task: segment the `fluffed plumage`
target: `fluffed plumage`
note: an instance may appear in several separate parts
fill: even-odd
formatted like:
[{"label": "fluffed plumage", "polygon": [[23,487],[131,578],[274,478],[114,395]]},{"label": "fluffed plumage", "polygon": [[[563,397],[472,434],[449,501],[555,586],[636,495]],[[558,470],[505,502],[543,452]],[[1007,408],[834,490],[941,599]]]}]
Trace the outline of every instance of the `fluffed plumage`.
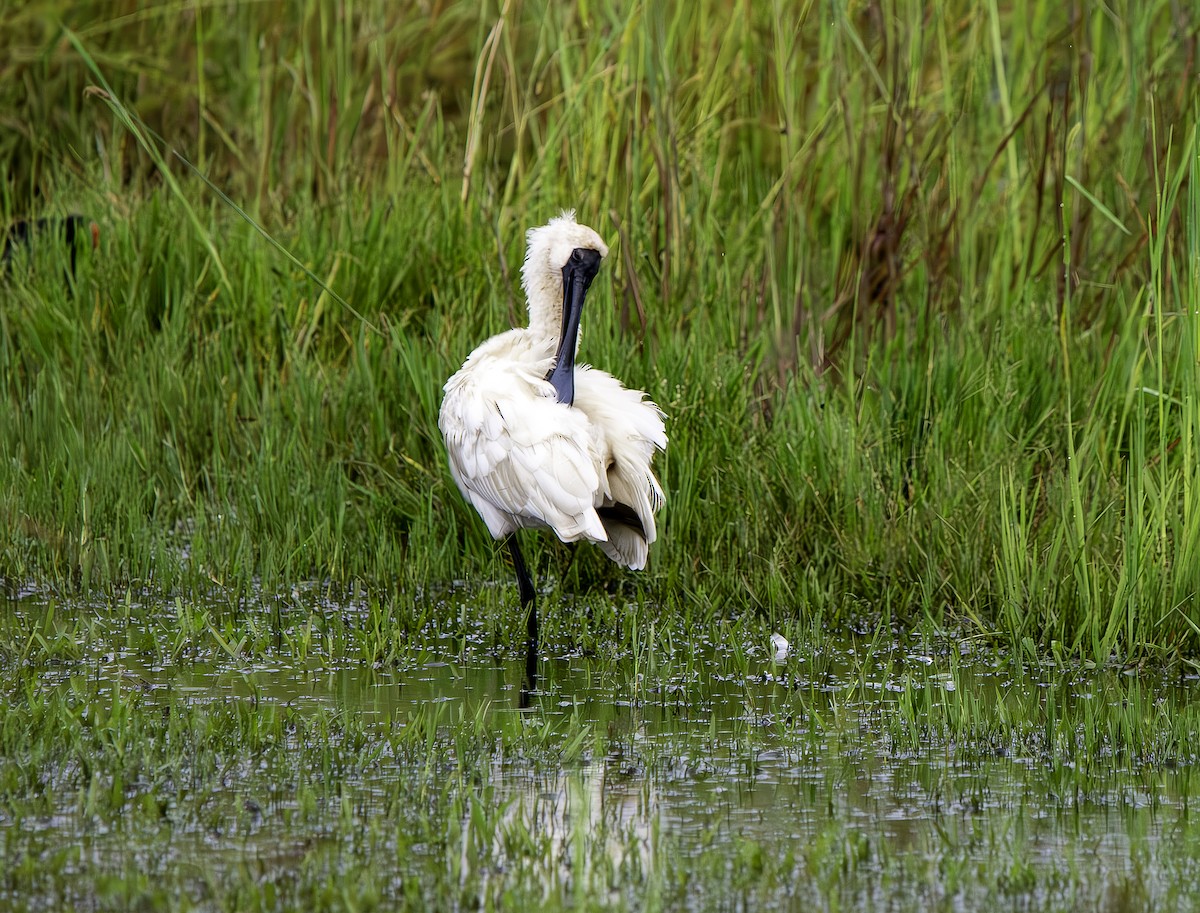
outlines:
[{"label": "fluffed plumage", "polygon": [[507,331],[482,342],[447,383],[438,422],[448,450],[451,472],[460,490],[481,515],[494,539],[501,539],[521,528],[550,528],[563,542],[595,541],[613,561],[635,570],[645,567],[649,547],[657,538],[655,515],[666,499],[651,466],[655,451],[664,450],[667,444],[662,411],[641,392],[627,389],[613,376],[583,364],[574,367],[573,402],[560,402],[561,393],[549,379],[564,332],[569,261],[579,249],[607,256],[607,246],[593,230],[576,222],[573,213],[567,213],[530,232],[522,277],[530,315],[529,327]]}]

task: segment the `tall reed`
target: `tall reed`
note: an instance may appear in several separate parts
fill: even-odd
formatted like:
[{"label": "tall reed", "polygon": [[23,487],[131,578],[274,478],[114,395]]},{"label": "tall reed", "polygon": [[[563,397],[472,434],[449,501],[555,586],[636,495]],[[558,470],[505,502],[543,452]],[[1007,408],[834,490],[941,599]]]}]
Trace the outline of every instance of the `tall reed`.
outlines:
[{"label": "tall reed", "polygon": [[[569,206],[611,240],[613,250],[588,320],[584,357],[650,392],[670,415],[663,542],[636,593],[659,612],[690,622],[755,611],[774,623],[804,615],[841,623],[931,623],[1091,657],[1193,654],[1199,639],[1196,496],[1197,264],[1195,13],[1164,0],[1116,13],[1106,7],[898,2],[851,7],[710,0],[688,6],[586,2],[255,4],[158,6],[43,1],[0,12],[0,98],[16,129],[0,139],[11,166],[0,199],[5,219],[80,209],[99,219],[105,244],[64,287],[61,255],[38,244],[6,280],[0,324],[0,575],[73,587],[283,587],[295,580],[399,582],[406,593],[505,576],[491,543],[449,482],[434,421],[441,383],[479,339],[523,318],[517,279],[525,228]],[[535,560],[579,583],[615,579],[600,559],[539,543]],[[485,590],[478,596],[498,618],[513,608],[508,593]]]}]

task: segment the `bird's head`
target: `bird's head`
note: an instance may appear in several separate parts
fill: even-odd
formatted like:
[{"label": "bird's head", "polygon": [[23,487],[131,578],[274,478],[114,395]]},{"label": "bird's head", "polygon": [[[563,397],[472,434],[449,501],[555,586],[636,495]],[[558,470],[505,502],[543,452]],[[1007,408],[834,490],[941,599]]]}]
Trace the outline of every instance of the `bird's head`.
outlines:
[{"label": "bird's head", "polygon": [[566,211],[545,225],[530,229],[527,234],[527,250],[522,272],[522,282],[530,308],[530,325],[544,327],[556,337],[560,329],[560,313],[565,289],[573,277],[578,277],[585,292],[609,249],[596,231],[577,222],[573,211]]},{"label": "bird's head", "polygon": [[581,315],[588,289],[608,251],[607,246],[595,231],[576,222],[573,211],[568,211],[541,227],[529,230],[527,237],[527,250],[522,276],[529,309],[531,334],[555,354],[553,366],[546,378],[555,389],[559,402],[571,404],[574,398],[574,363],[579,339]]}]

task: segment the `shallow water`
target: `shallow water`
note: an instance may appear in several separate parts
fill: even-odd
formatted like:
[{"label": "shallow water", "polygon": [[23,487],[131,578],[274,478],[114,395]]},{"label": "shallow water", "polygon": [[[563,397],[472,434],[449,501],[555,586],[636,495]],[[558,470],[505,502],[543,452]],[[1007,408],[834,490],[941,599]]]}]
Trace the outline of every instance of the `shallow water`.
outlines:
[{"label": "shallow water", "polygon": [[[242,657],[196,651],[169,661],[145,647],[161,622],[141,613],[97,613],[73,650],[25,651],[26,675],[6,671],[6,712],[13,720],[54,698],[69,729],[73,713],[85,720],[75,741],[31,735],[28,754],[8,735],[0,836],[7,857],[35,870],[0,887],[0,899],[23,909],[104,908],[106,884],[117,901],[128,896],[131,871],[178,886],[199,907],[221,907],[222,886],[248,878],[261,888],[315,864],[327,875],[369,864],[381,879],[382,900],[403,898],[430,867],[485,907],[520,877],[592,903],[620,905],[653,884],[676,906],[695,908],[977,907],[1000,900],[1022,908],[1065,908],[1081,902],[1120,910],[1177,903],[1197,875],[1200,841],[1190,822],[1194,741],[1161,730],[1198,698],[1195,681],[1148,681],[1120,670],[1019,669],[953,645],[925,651],[840,639],[772,663],[767,635],[660,657],[550,657],[531,707],[520,709],[521,660],[488,656],[453,639],[412,651],[413,661],[382,667],[315,650],[302,660],[281,651]],[[27,636],[36,603],[8,607],[7,630]],[[153,748],[119,780],[111,770],[145,745]],[[183,736],[160,721],[185,714]],[[256,719],[283,720],[259,734]]]}]

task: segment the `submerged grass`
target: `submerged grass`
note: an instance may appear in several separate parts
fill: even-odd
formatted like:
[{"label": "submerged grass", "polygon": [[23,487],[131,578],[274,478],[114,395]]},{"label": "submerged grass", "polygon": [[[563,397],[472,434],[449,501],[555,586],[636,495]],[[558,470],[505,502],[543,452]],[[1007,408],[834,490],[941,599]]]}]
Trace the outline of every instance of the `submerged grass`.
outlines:
[{"label": "submerged grass", "polygon": [[[420,657],[437,632],[415,632],[398,669],[374,661],[355,639],[375,626],[380,607],[308,593],[245,608],[232,626],[226,607],[183,600],[157,611],[136,601],[67,607],[30,598],[7,607],[0,628],[0,687],[9,709],[0,720],[0,828],[7,862],[0,901],[14,909],[297,909],[726,909],[1015,908],[1163,909],[1189,896],[1196,873],[1190,777],[1200,751],[1195,682],[1018,664],[961,643],[898,644],[878,634],[843,642],[819,635],[785,664],[770,663],[761,633],[738,626],[717,637],[631,657],[609,653],[546,663],[546,685],[527,713],[515,710],[521,662],[497,663],[477,630],[451,663]],[[166,650],[178,630],[185,647]]]}]

